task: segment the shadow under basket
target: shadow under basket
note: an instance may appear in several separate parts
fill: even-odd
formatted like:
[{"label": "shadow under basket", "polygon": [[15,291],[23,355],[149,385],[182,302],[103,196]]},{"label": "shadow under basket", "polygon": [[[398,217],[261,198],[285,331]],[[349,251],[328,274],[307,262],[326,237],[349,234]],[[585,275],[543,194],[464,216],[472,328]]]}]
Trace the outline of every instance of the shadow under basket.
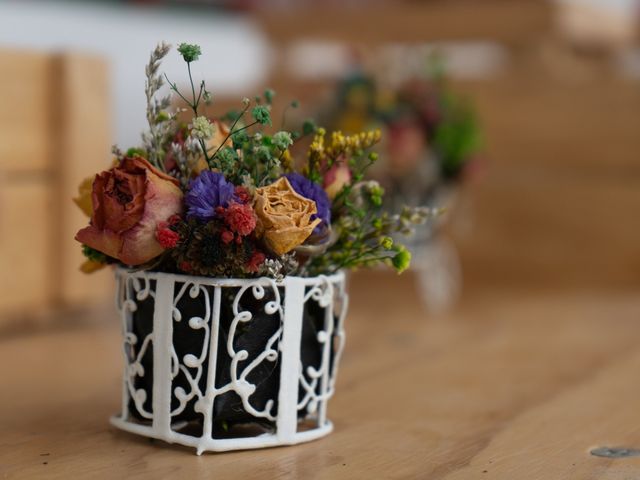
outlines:
[{"label": "shadow under basket", "polygon": [[309,278],[286,277],[280,283],[268,278],[250,279],[220,279],[153,272],[141,272],[118,268],[116,272],[117,288],[117,307],[122,319],[125,364],[123,378],[122,412],[110,420],[113,425],[128,432],[196,448],[198,454],[208,451],[223,451],[289,445],[317,439],[331,432],[332,424],[327,418],[327,402],[334,391],[336,373],[345,338],[343,324],[348,304],[344,273]]}]

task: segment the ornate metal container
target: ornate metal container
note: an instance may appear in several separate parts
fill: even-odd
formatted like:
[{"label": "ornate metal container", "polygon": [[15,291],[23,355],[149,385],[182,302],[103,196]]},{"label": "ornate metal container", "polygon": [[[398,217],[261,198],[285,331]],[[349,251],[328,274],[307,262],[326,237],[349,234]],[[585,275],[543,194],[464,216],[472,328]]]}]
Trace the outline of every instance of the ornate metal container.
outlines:
[{"label": "ornate metal container", "polygon": [[331,432],[332,424],[327,418],[327,403],[334,391],[337,369],[345,339],[343,324],[348,302],[344,273],[310,278],[286,277],[280,282],[269,278],[249,279],[219,279],[153,272],[138,272],[119,268],[117,272],[117,306],[122,321],[124,348],[122,411],[111,419],[111,423],[122,430],[196,448],[198,453],[288,445],[314,440]]}]

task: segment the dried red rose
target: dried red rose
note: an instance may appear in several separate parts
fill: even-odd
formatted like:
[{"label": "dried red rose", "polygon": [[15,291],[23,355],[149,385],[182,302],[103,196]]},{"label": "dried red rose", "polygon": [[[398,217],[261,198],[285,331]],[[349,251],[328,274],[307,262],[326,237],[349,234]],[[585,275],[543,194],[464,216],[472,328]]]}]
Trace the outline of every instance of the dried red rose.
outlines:
[{"label": "dried red rose", "polygon": [[181,212],[183,194],[176,179],[156,169],[146,160],[140,157],[126,157],[114,168],[96,175],[92,189],[92,204],[93,212],[89,226],[80,230],[76,236],[76,240],[111,257],[118,259],[129,266],[142,264],[160,255],[164,249],[155,236],[158,224]]}]

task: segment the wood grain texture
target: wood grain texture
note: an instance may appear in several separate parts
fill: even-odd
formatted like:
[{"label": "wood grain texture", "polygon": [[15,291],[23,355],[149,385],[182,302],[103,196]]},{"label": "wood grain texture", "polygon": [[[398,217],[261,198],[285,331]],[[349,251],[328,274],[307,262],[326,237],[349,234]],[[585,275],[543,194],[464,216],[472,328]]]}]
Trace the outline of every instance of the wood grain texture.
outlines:
[{"label": "wood grain texture", "polygon": [[0,178],[0,263],[3,272],[0,276],[0,308],[6,315],[0,315],[0,330],[11,323],[13,315],[22,317],[24,307],[28,306],[32,312],[45,308],[51,301],[53,294],[53,286],[49,281],[47,270],[50,258],[54,254],[50,239],[52,235],[54,219],[50,211],[44,207],[53,203],[53,190],[49,182],[43,179],[15,184]]},{"label": "wood grain texture", "polygon": [[106,61],[100,57],[84,55],[61,55],[56,61],[59,97],[58,96],[56,148],[56,178],[58,218],[55,234],[57,255],[53,258],[57,279],[54,283],[56,302],[63,305],[86,305],[111,297],[112,274],[105,270],[87,276],[78,270],[84,259],[79,244],[74,238],[75,232],[87,225],[88,219],[70,199],[77,194],[78,186],[82,180],[108,168],[110,164],[111,121],[109,76]]},{"label": "wood grain texture", "polygon": [[582,288],[621,288],[640,285],[640,230],[633,220],[640,208],[640,156],[640,137],[635,133],[640,123],[640,92],[636,85],[622,79],[609,78],[602,72],[597,78],[555,78],[538,64],[538,69],[513,73],[489,82],[460,82],[455,85],[460,93],[471,96],[476,104],[486,140],[484,175],[468,186],[469,204],[473,205],[474,228],[470,234],[458,236],[468,281],[472,283],[518,284],[523,287],[570,286]]},{"label": "wood grain texture", "polygon": [[103,301],[111,295],[111,275],[107,272],[87,276],[78,271],[83,259],[79,245],[73,238],[76,231],[87,223],[87,219],[71,201],[81,180],[109,165],[110,123],[108,73],[105,62],[99,58],[74,53],[54,54],[1,50],[0,58],[2,101],[0,105],[0,259],[4,274],[0,280],[0,331],[27,324],[34,325],[42,320],[25,322],[25,317],[36,316],[59,307],[78,306]]},{"label": "wood grain texture", "polygon": [[2,102],[0,102],[0,171],[24,174],[50,168],[50,160],[53,153],[53,108],[55,100],[55,90],[52,80],[54,69],[54,59],[52,55],[23,51],[1,49],[0,54],[0,71],[3,72],[0,82],[2,89]]},{"label": "wood grain texture", "polygon": [[640,446],[637,408],[640,386],[636,379],[640,361],[640,298],[634,294],[519,295],[485,291],[469,297],[457,311],[440,318],[426,318],[417,304],[411,278],[372,274],[352,279],[352,306],[347,325],[348,341],[335,395],[328,410],[337,430],[327,438],[305,445],[264,450],[195,456],[192,451],[118,432],[108,426],[107,417],[119,408],[120,344],[115,319],[110,327],[53,333],[39,337],[6,339],[0,345],[0,374],[9,395],[0,396],[0,475],[4,478],[171,478],[394,479],[619,479],[640,477],[640,459],[610,460],[589,455],[593,446]]},{"label": "wood grain texture", "polygon": [[258,14],[258,21],[273,41],[279,44],[286,44],[294,38],[336,40],[368,45],[393,42],[421,42],[451,40],[472,40],[485,39],[502,42],[520,44],[552,29],[552,6],[546,2],[523,0],[517,2],[500,0],[483,0],[480,9],[477,1],[469,0],[423,2],[397,1],[374,4],[364,9],[356,6],[318,4],[315,8],[294,8],[284,11],[277,9],[266,9]]}]

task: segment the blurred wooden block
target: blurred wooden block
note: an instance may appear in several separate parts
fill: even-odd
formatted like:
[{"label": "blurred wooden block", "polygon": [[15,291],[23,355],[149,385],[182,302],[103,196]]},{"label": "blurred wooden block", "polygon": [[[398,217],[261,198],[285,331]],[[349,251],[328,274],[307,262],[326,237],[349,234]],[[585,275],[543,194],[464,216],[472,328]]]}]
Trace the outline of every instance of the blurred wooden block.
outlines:
[{"label": "blurred wooden block", "polygon": [[[0,311],[10,312],[16,315],[23,315],[25,308],[34,311],[43,308],[51,303],[53,296],[54,279],[53,272],[48,268],[53,254],[52,234],[54,219],[51,215],[51,211],[42,207],[53,204],[53,190],[44,178],[24,183],[10,183],[0,180],[0,263],[2,270],[0,277]],[[0,315],[0,329],[3,322]]]},{"label": "blurred wooden block", "polygon": [[294,40],[309,39],[334,40],[362,45],[368,45],[392,42],[428,42],[452,40],[493,40],[499,42],[520,44],[551,30],[553,26],[553,7],[551,3],[532,0],[509,1],[499,0],[453,0],[455,1],[407,2],[398,1],[365,6],[355,4],[351,7],[336,3],[332,5],[318,2],[316,8],[266,9],[258,15],[258,21],[272,40],[279,44],[287,44]]},{"label": "blurred wooden block", "polygon": [[640,280],[640,231],[637,220],[640,209],[640,137],[637,133],[640,122],[640,90],[631,82],[606,76],[591,78],[558,78],[539,72],[524,72],[487,82],[459,83],[455,87],[474,98],[485,133],[487,166],[485,177],[470,188],[476,225],[472,233],[459,239],[467,284],[487,284],[532,287],[635,288]]},{"label": "blurred wooden block", "polygon": [[607,179],[616,176],[620,178],[632,173],[640,173],[638,125],[640,121],[640,92],[635,81],[606,77],[602,71],[599,76],[589,77],[585,75],[572,77],[568,74],[560,78],[539,73],[523,72],[484,82],[458,82],[455,86],[458,92],[471,96],[480,114],[493,162],[512,165],[520,163],[525,159],[550,169],[562,169],[567,172],[598,176],[606,173]]},{"label": "blurred wooden block", "polygon": [[73,238],[75,232],[88,221],[71,201],[81,180],[107,167],[109,163],[110,129],[108,74],[106,65],[100,58],[74,54],[49,55],[40,53],[0,51],[2,101],[0,105],[0,259],[4,274],[0,281],[0,331],[18,317],[62,307],[85,305],[103,300],[110,295],[111,274],[107,271],[89,277],[77,270],[82,261],[80,246]]},{"label": "blurred wooden block", "polygon": [[88,176],[92,176],[108,167],[110,163],[110,109],[107,65],[101,58],[73,55],[57,58],[57,70],[59,74],[59,104],[56,110],[59,136],[55,162],[59,166],[57,187],[60,216],[56,226],[57,254],[54,258],[60,276],[54,291],[56,300],[65,305],[75,305],[102,300],[111,292],[112,277],[110,268],[87,276],[78,270],[84,259],[79,244],[74,238],[75,232],[87,225],[88,219],[70,200],[76,194],[79,183]]},{"label": "blurred wooden block", "polygon": [[638,27],[638,16],[630,13],[638,9],[630,8],[624,9],[625,2],[612,2],[613,6],[608,6],[604,3],[567,1],[558,2],[558,14],[557,21],[563,35],[573,43],[582,47],[597,49],[605,49],[614,50],[621,47],[627,47],[637,39]]},{"label": "blurred wooden block", "polygon": [[53,83],[54,59],[51,55],[13,51],[0,50],[0,71],[3,72],[0,82],[2,95],[0,105],[0,171],[23,172],[42,170],[48,168],[53,148],[53,107],[55,103]]}]

